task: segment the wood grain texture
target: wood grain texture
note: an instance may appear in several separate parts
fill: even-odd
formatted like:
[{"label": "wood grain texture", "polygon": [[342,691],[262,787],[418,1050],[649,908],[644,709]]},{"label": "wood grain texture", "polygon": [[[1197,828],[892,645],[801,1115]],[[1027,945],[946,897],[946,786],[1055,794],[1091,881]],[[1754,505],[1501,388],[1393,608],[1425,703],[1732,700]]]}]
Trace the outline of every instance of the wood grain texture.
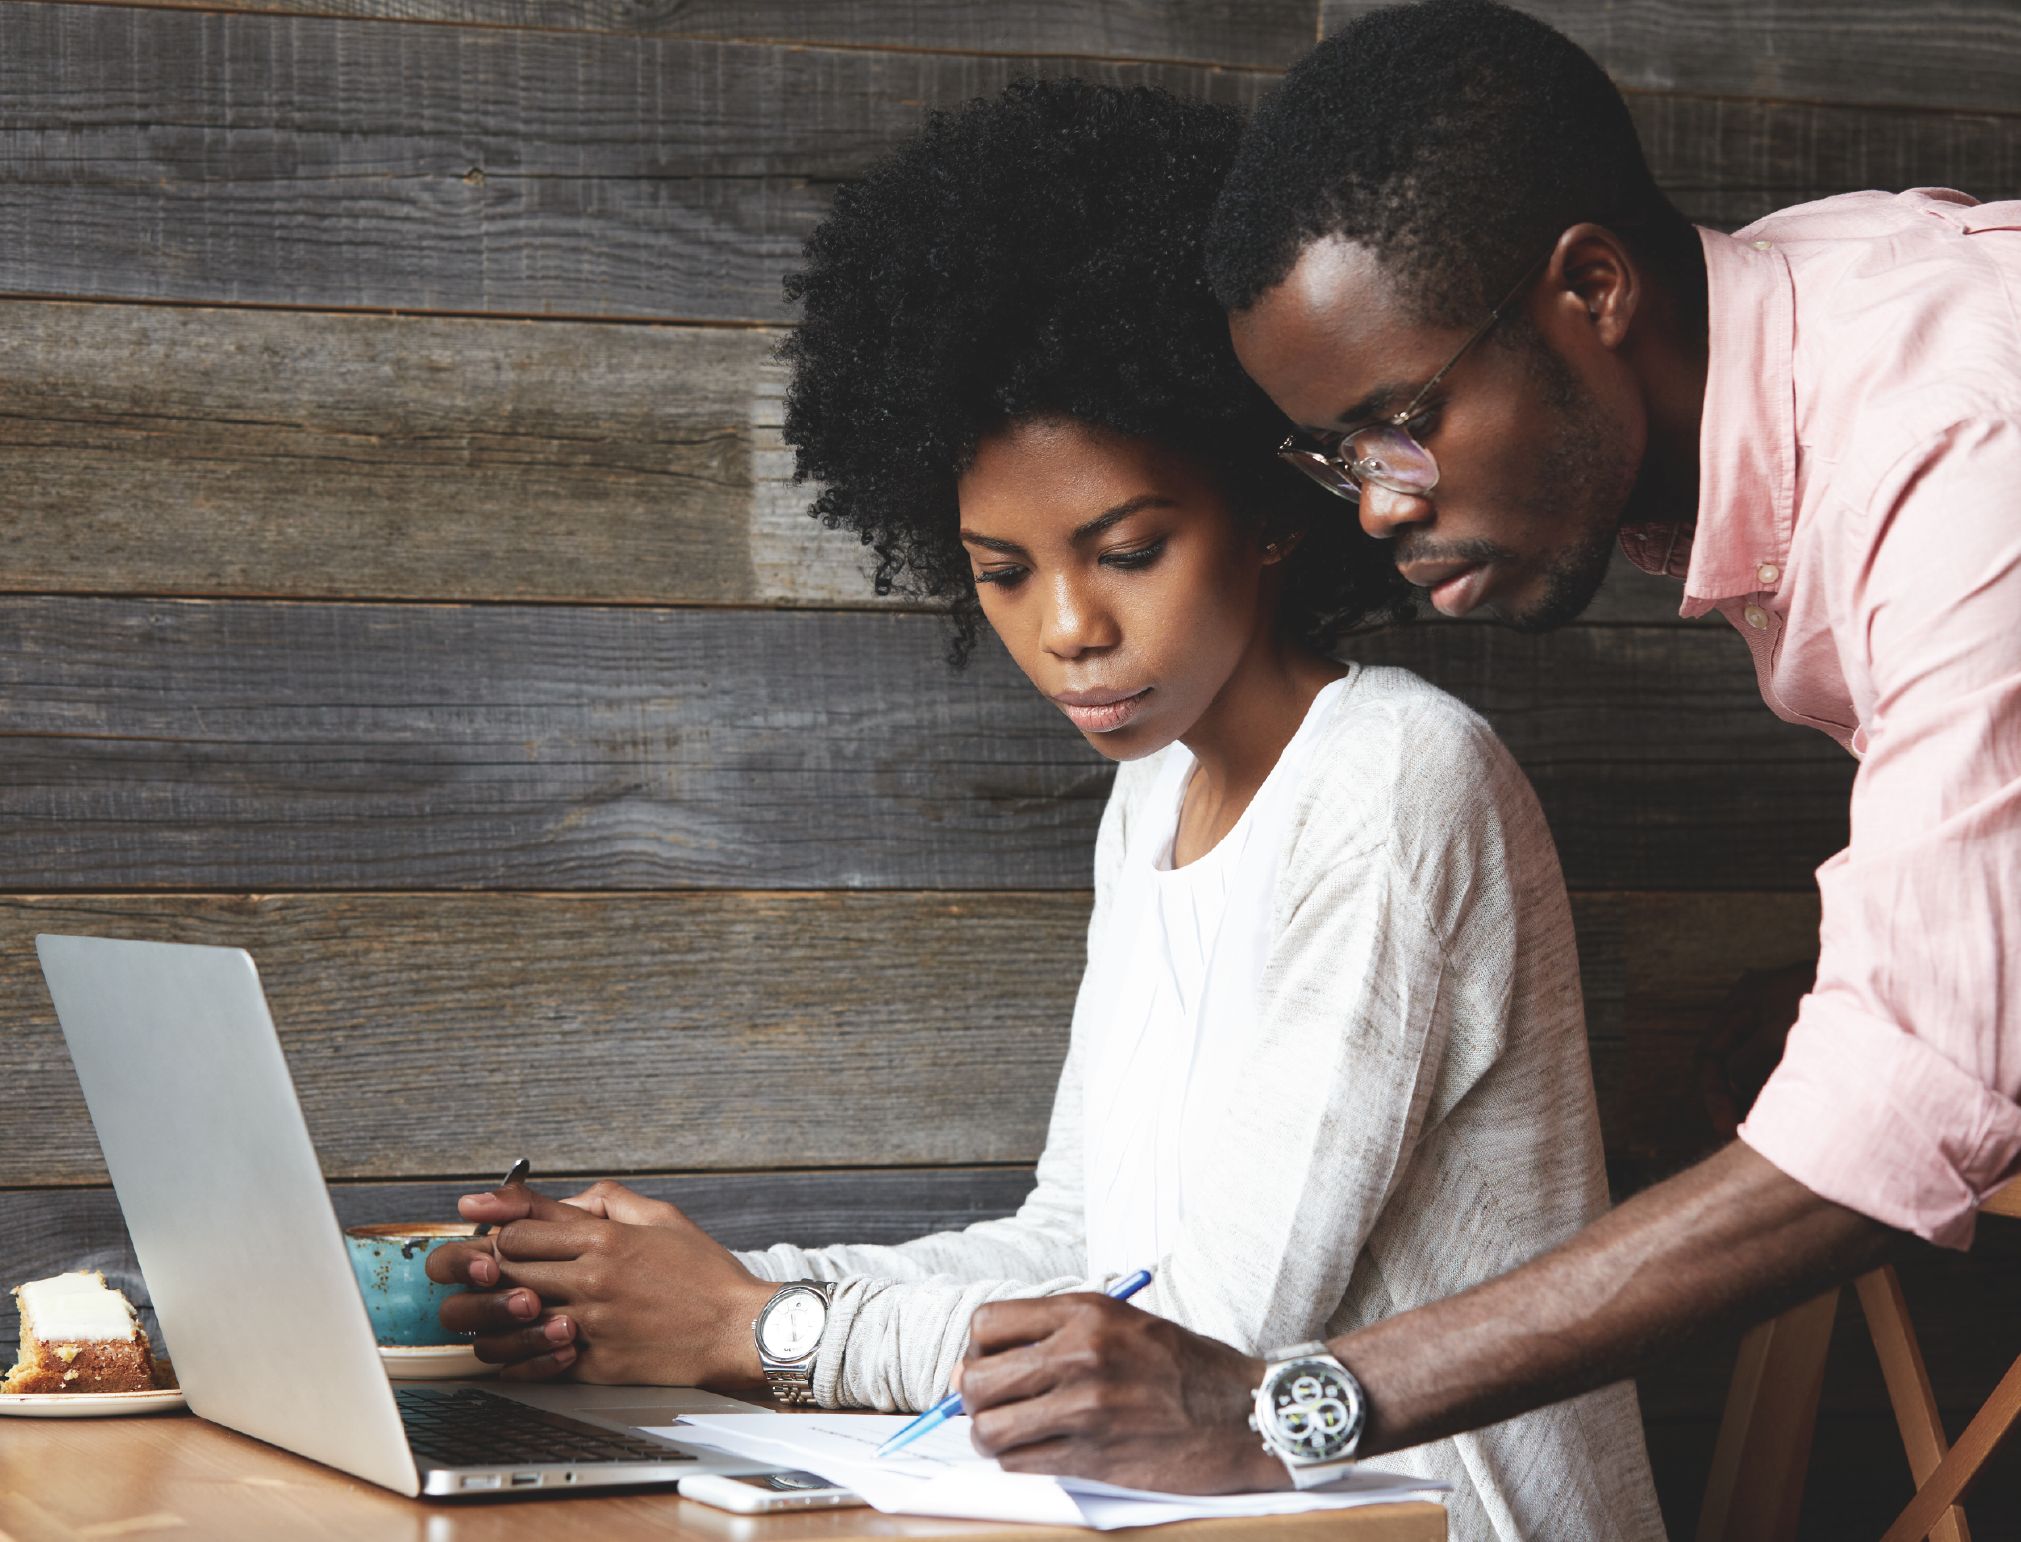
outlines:
[{"label": "wood grain texture", "polygon": [[[548,1503],[418,1503],[193,1416],[171,1415],[139,1419],[33,1420],[13,1425],[0,1452],[0,1525],[17,1542],[87,1542],[174,1530],[206,1542],[505,1542],[849,1542],[1086,1542],[1087,1528],[884,1515],[865,1509],[752,1517],[734,1516],[665,1491],[605,1489]],[[1429,1500],[1300,1514],[1177,1522],[1167,1542],[1446,1542],[1446,1511]]]},{"label": "wood grain texture", "polygon": [[[920,615],[15,598],[0,601],[0,888],[274,889],[792,887],[1083,888],[1110,769],[992,646],[961,676],[944,669],[938,618]],[[1357,642],[1355,657],[1414,668],[1486,714],[1538,787],[1572,888],[1806,886],[1816,864],[1842,844],[1853,762],[1821,736],[1777,722],[1760,704],[1746,650],[1733,638],[1700,629],[1595,627],[1528,639],[1481,625],[1413,628]]]},{"label": "wood grain texture", "polygon": [[342,17],[736,41],[760,41],[960,52],[1197,62],[1222,66],[1280,69],[1312,46],[1317,36],[1317,0],[1216,0],[1210,4],[1173,4],[1150,0],[1032,0],[946,0],[928,5],[911,0],[223,0],[154,0],[158,4],[196,9]]},{"label": "wood grain texture", "polygon": [[[638,1192],[679,1205],[703,1228],[730,1248],[758,1248],[782,1241],[813,1247],[838,1242],[891,1243],[1012,1213],[1032,1186],[1030,1168],[964,1168],[631,1175],[623,1180]],[[18,1283],[76,1269],[100,1269],[142,1310],[149,1304],[116,1197],[108,1187],[0,1191],[0,1347],[18,1342],[18,1314],[9,1290]],[[497,1175],[473,1175],[461,1180],[424,1183],[334,1183],[329,1190],[339,1225],[454,1217],[457,1196],[484,1189]],[[539,1191],[562,1198],[603,1175],[596,1171],[534,1180]]]},{"label": "wood grain texture", "polygon": [[[19,592],[895,607],[874,595],[862,546],[808,518],[812,489],[792,484],[792,456],[779,437],[786,372],[772,357],[779,330],[545,322],[0,300],[0,442],[10,494],[0,505],[5,588]],[[1681,587],[1617,561],[1588,615],[1592,620],[1676,623]]]},{"label": "wood grain texture", "polygon": [[[0,69],[0,293],[675,319],[776,320],[785,314],[779,284],[837,180],[856,175],[919,122],[923,106],[964,102],[1047,66],[1037,57],[868,51],[65,4],[9,0]],[[1103,82],[1156,84],[1222,101],[1253,100],[1270,76],[1192,66],[1091,61],[1079,72]]]},{"label": "wood grain texture", "polygon": [[1084,958],[1087,894],[685,894],[626,896],[516,895],[0,898],[0,975],[10,1067],[0,1134],[0,1186],[103,1182],[102,1159],[33,954],[34,934],[53,931],[246,947],[256,959],[325,1176],[386,1178],[500,1172],[522,1148],[547,1172],[1027,1163],[1040,1152]]},{"label": "wood grain texture", "polygon": [[1625,896],[1621,945],[1624,962],[1623,1033],[1627,1046],[1624,1097],[1626,1113],[1616,1154],[1678,1164],[1707,1153],[1716,1137],[1699,1093],[1694,1056],[1727,994],[1744,974],[1817,956],[1820,903],[1815,889],[1783,893],[1634,894]]},{"label": "wood grain texture", "polygon": [[1404,629],[1354,641],[1343,651],[1360,661],[1409,667],[1482,712],[1521,763],[1549,817],[1570,888],[1809,888],[1814,867],[1847,839],[1846,805],[1856,763],[1821,734],[1782,723],[1763,707],[1744,647],[1715,628],[1577,627],[1536,638],[1475,624]]},{"label": "wood grain texture", "polygon": [[957,677],[946,668],[937,617],[849,613],[61,600],[0,601],[0,733],[7,745],[0,780],[0,887],[382,888],[403,887],[1084,887],[1111,768],[994,652]]},{"label": "wood grain texture", "polygon": [[[0,292],[302,306],[759,321],[786,319],[778,285],[836,181],[857,175],[917,123],[921,107],[991,93],[1017,74],[1059,68],[1040,56],[918,53],[152,9],[10,1],[0,71]],[[1785,204],[1860,186],[1956,185],[1988,199],[2021,192],[2021,116],[1640,93],[1632,101],[1657,176],[1693,217],[1728,228]],[[1079,73],[1249,103],[1272,78],[1256,71],[1091,61]]]},{"label": "wood grain texture", "polygon": [[1897,191],[1920,186],[1954,187],[1985,201],[2021,198],[2021,114],[1965,113],[1630,93],[1628,103],[1655,177],[1687,216],[1704,225],[1731,231],[1780,208],[1848,191],[1875,188]]},{"label": "wood grain texture", "polygon": [[[1860,0],[1780,0],[1769,6],[1749,0],[1526,0],[1520,8],[1556,27],[1590,52],[1624,88],[1732,96],[2014,112],[2021,103],[2021,12],[2005,0],[1939,0],[1909,8]],[[1329,33],[1360,12],[1373,9],[1373,0],[1322,0],[1322,28]]]},{"label": "wood grain texture", "polygon": [[[509,1107],[510,1145],[538,1151],[543,1172],[1028,1161],[1039,1153],[1084,958],[1087,893],[981,895],[685,893],[646,895],[353,895],[0,897],[0,1025],[10,1049],[0,1113],[0,1186],[102,1182],[98,1145],[34,957],[37,932],[77,933],[244,947],[256,958],[324,1172],[343,1179],[502,1171],[512,1154],[492,1149],[499,1107]],[[1617,1119],[1624,1052],[1622,923],[1630,896],[1577,894],[1572,901],[1604,1118]]]},{"label": "wood grain texture", "polygon": [[[0,302],[0,439],[10,487],[0,518],[12,590],[401,598],[741,602],[788,598],[760,590],[752,544],[765,538],[754,517],[755,408],[778,332],[153,307]],[[850,582],[806,583],[810,598],[835,590],[873,599],[850,536],[826,543]]]}]

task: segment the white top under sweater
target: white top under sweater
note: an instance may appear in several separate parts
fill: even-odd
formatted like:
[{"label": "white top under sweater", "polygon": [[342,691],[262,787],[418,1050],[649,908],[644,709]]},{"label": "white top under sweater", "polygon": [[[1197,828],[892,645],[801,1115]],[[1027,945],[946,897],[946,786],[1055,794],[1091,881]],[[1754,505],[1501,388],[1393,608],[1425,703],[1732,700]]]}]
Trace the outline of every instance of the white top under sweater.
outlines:
[{"label": "white top under sweater", "polygon": [[[1408,671],[1353,666],[1298,778],[1278,866],[1251,1052],[1223,1094],[1226,1117],[1186,1196],[1186,1227],[1136,1304],[1252,1353],[1349,1331],[1496,1276],[1567,1238],[1606,1209],[1607,1199],[1570,914],[1550,834],[1527,782],[1482,719]],[[777,1247],[737,1256],[761,1278],[839,1280],[815,1370],[815,1393],[825,1405],[919,1410],[941,1397],[982,1302],[1098,1288],[1085,1241],[1083,1072],[1092,1028],[1078,1013],[1033,1191],[1015,1216],[892,1246]],[[1663,1537],[1632,1383],[1625,1382],[1500,1424],[1380,1458],[1379,1467],[1444,1479],[1454,1542],[1595,1538],[1656,1542]],[[1170,751],[1121,767],[1098,834],[1090,958],[1110,951],[1120,873],[1150,823],[1170,831],[1145,805]]]},{"label": "white top under sweater", "polygon": [[1123,1274],[1171,1254],[1184,1238],[1187,1191],[1215,1187],[1227,1088],[1240,1079],[1257,1037],[1262,978],[1274,939],[1272,903],[1303,770],[1347,682],[1341,679],[1318,691],[1298,729],[1233,826],[1212,849],[1181,868],[1172,863],[1185,795],[1198,761],[1182,743],[1169,747],[1141,804],[1114,884],[1104,947],[1090,953],[1075,1007],[1073,1036],[1092,1048],[1082,1061],[1083,1093],[1085,1273],[1095,1276]]}]

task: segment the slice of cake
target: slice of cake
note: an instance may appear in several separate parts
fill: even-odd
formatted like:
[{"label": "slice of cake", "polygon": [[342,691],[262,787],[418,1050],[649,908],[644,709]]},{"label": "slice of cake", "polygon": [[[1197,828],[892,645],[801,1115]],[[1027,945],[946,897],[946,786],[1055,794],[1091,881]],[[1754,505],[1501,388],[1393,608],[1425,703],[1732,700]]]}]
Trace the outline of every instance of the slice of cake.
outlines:
[{"label": "slice of cake", "polygon": [[19,1306],[21,1331],[18,1362],[0,1386],[0,1393],[118,1392],[149,1390],[155,1386],[151,1345],[133,1310],[121,1293],[108,1287],[101,1272],[70,1273],[21,1285],[13,1293]]}]

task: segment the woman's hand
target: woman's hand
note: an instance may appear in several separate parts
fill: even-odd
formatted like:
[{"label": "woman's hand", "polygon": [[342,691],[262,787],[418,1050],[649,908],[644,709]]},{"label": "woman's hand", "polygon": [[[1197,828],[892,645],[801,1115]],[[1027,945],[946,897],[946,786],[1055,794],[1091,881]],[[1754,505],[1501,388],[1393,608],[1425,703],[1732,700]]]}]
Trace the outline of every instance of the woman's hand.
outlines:
[{"label": "woman's hand", "polygon": [[764,1385],[751,1324],[777,1286],[758,1279],[673,1205],[644,1198],[615,1183],[602,1182],[563,1204],[520,1186],[461,1199],[462,1216],[498,1227],[490,1236],[438,1247],[426,1262],[430,1279],[474,1287],[444,1302],[439,1315],[449,1332],[477,1334],[473,1348],[482,1361],[503,1364],[506,1379],[543,1380],[564,1374],[594,1382],[746,1388]]}]

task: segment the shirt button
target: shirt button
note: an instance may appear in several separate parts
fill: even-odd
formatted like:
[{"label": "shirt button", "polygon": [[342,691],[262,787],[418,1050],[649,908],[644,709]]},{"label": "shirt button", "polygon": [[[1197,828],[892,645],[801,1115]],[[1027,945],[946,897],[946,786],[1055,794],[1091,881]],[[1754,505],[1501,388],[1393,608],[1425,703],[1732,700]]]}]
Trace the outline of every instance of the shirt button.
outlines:
[{"label": "shirt button", "polygon": [[1748,624],[1755,629],[1765,629],[1768,624],[1768,615],[1760,606],[1750,604],[1745,609],[1743,614]]},{"label": "shirt button", "polygon": [[1780,569],[1774,564],[1765,563],[1759,567],[1757,575],[1759,582],[1765,585],[1772,585],[1777,581],[1780,575]]}]

